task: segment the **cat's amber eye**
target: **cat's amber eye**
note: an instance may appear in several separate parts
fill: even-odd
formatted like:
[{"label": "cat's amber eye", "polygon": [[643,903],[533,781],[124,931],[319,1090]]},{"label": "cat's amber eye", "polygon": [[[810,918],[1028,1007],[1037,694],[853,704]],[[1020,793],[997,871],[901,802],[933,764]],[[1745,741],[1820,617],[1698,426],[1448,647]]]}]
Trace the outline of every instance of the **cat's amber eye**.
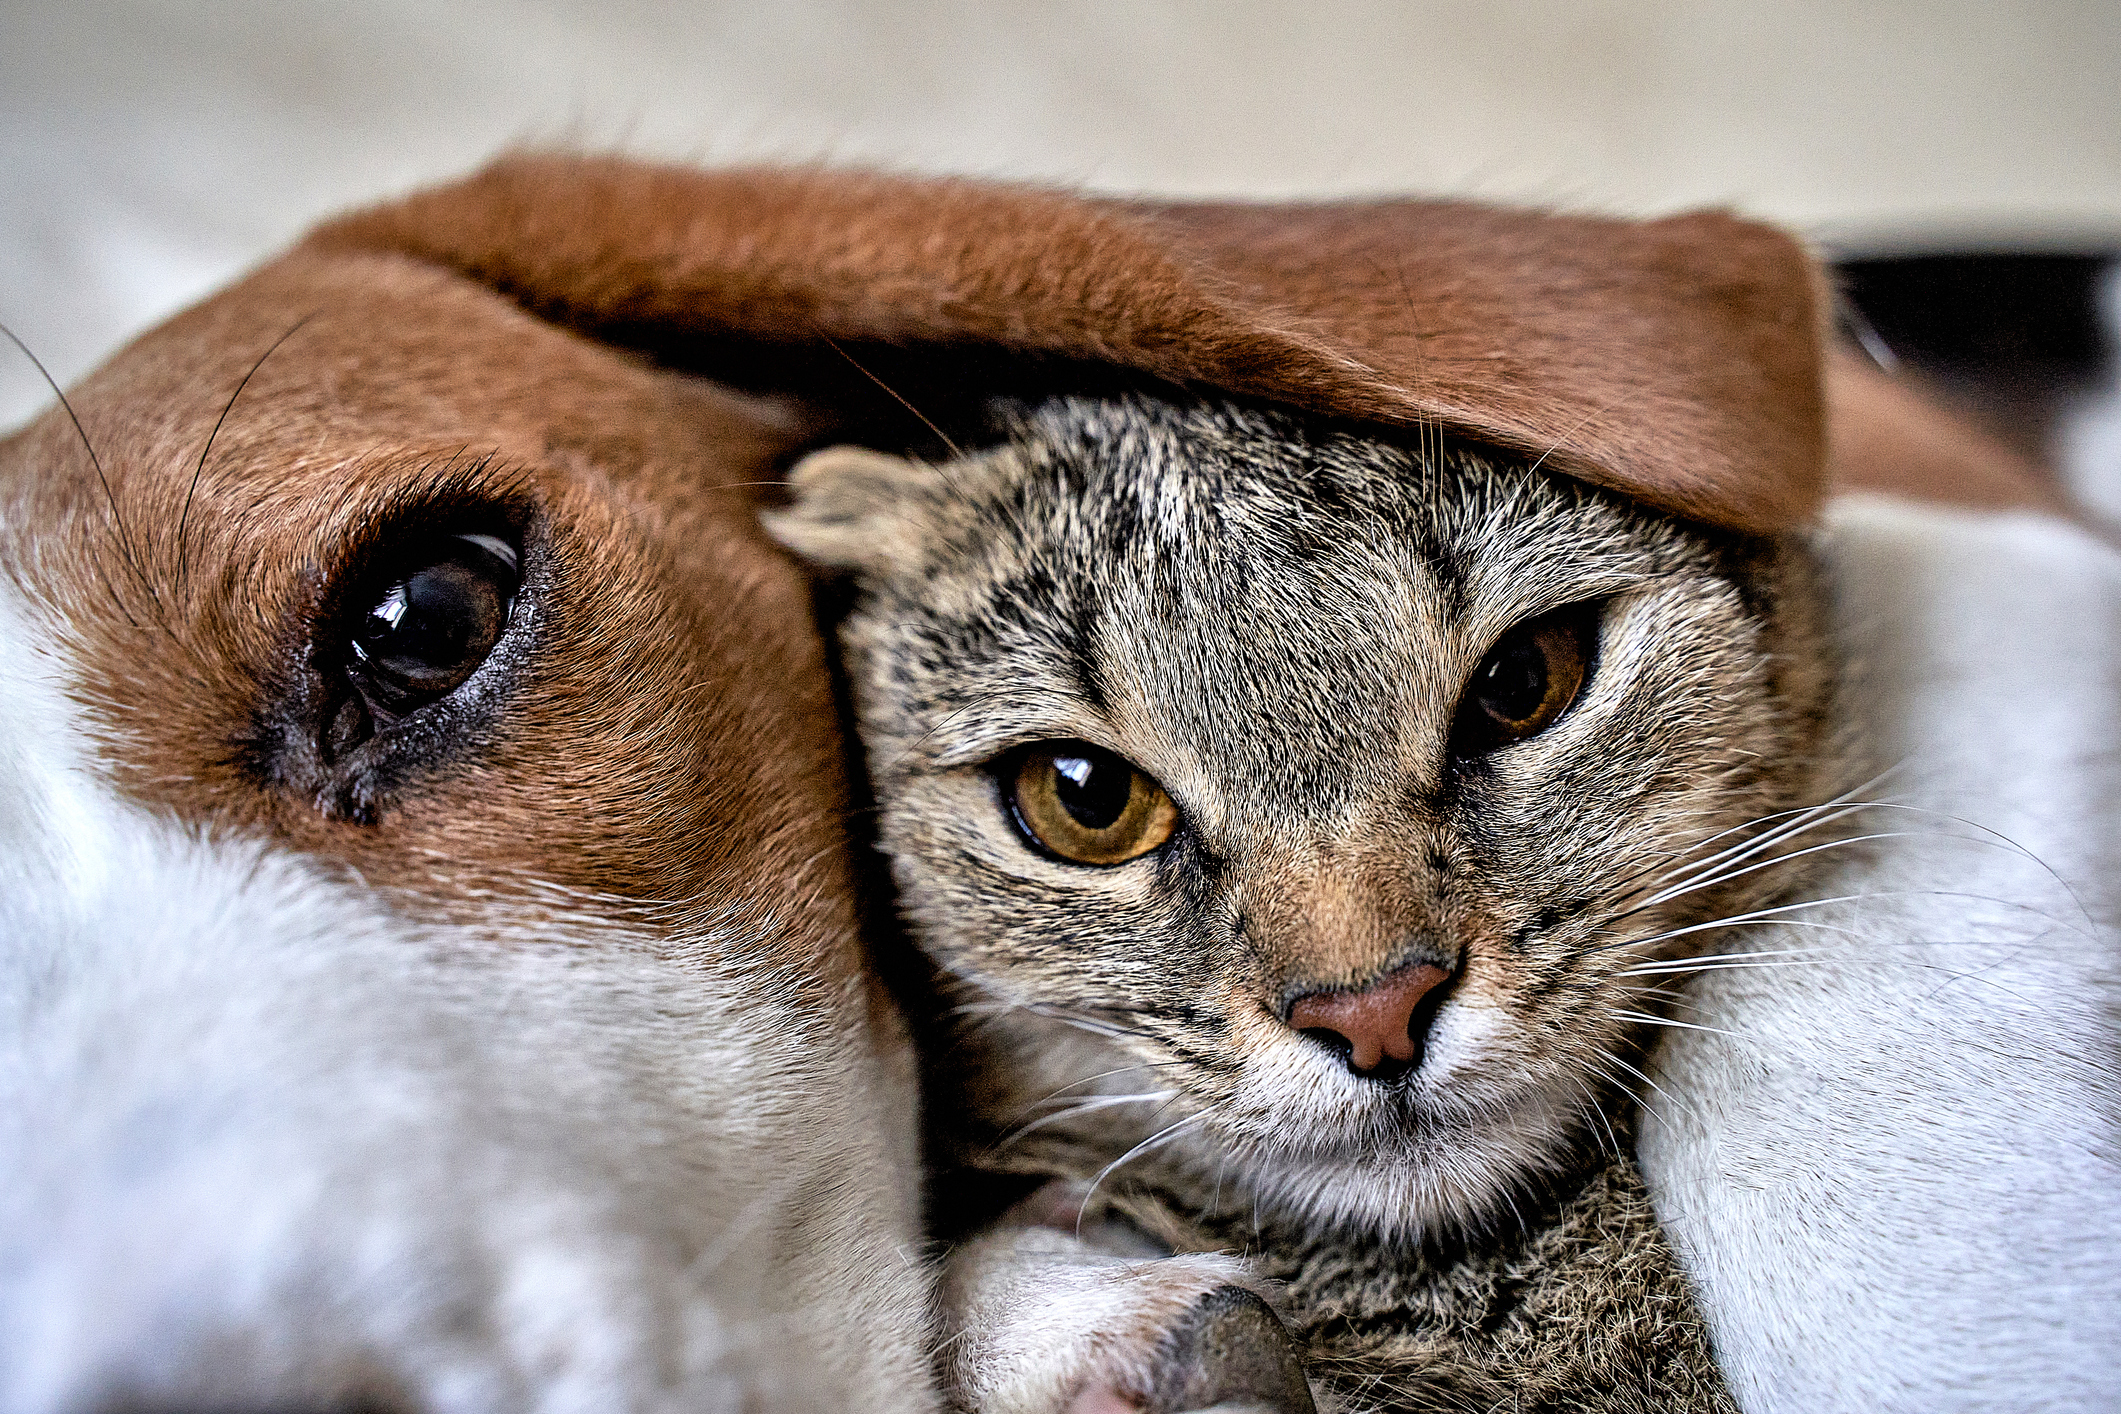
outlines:
[{"label": "cat's amber eye", "polygon": [[1153,779],[1116,754],[1079,741],[1043,743],[1025,752],[1004,778],[1004,788],[1017,826],[1034,844],[1064,861],[1109,867],[1139,858],[1168,841],[1176,831],[1179,816],[1176,804]]},{"label": "cat's amber eye", "polygon": [[1535,735],[1552,725],[1573,704],[1588,675],[1595,646],[1597,615],[1594,606],[1575,605],[1517,624],[1490,649],[1467,682],[1452,729],[1451,753],[1462,758],[1482,756]]}]

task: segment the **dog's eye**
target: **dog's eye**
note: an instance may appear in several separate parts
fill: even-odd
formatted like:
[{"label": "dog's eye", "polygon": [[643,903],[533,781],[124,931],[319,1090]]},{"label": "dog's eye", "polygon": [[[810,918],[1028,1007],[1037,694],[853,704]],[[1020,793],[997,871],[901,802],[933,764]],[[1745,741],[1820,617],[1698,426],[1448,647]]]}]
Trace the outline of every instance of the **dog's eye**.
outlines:
[{"label": "dog's eye", "polygon": [[1595,645],[1596,614],[1589,606],[1574,605],[1521,623],[1505,634],[1483,658],[1465,688],[1452,730],[1451,752],[1459,758],[1479,757],[1547,730],[1575,701],[1588,675]]},{"label": "dog's eye", "polygon": [[357,611],[350,635],[350,676],[371,710],[385,718],[402,717],[450,693],[472,675],[502,637],[520,581],[520,555],[510,543],[489,535],[460,534],[436,537],[395,558]]},{"label": "dog's eye", "polygon": [[1155,781],[1116,754],[1081,742],[1044,743],[1024,753],[1004,780],[1015,824],[1033,844],[1064,861],[1097,866],[1119,865],[1148,853],[1171,839],[1178,823],[1178,807]]}]

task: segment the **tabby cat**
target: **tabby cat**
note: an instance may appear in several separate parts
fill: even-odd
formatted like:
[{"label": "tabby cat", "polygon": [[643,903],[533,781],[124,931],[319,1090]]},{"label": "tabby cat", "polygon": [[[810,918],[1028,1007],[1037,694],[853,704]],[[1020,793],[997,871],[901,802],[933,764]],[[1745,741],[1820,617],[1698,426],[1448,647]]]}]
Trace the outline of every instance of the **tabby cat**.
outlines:
[{"label": "tabby cat", "polygon": [[944,1365],[962,1404],[983,1410],[1167,1410],[1224,1402],[1288,1410],[1730,1409],[1690,1289],[1653,1217],[1628,1141],[1657,1024],[1685,1020],[1684,962],[1792,884],[1784,858],[1836,781],[1825,724],[1831,680],[1814,564],[1802,542],[1708,531],[1481,449],[1318,422],[1275,409],[1128,394],[1014,407],[994,445],[935,464],[842,447],[806,459],[771,531],[811,561],[855,576],[841,641],[902,912],[949,1000],[935,1114],[976,1191],[1029,1193],[949,1256]]}]

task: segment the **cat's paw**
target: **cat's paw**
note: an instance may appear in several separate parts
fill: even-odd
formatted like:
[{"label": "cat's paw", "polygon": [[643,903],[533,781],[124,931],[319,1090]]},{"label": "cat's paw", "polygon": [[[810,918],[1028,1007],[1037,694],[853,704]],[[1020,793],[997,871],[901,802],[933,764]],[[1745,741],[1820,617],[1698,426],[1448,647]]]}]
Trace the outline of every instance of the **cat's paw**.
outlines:
[{"label": "cat's paw", "polygon": [[1312,1414],[1314,1406],[1293,1345],[1239,1259],[1211,1254],[1153,1257],[1116,1254],[1052,1226],[1000,1227],[953,1253],[944,1282],[951,1336],[944,1373],[962,1407],[984,1414],[1174,1414],[1198,1410],[1257,1410],[1280,1414]]},{"label": "cat's paw", "polygon": [[1167,1333],[1156,1355],[1155,1378],[1145,1400],[1132,1404],[1110,1402],[1124,1397],[1118,1390],[1085,1389],[1069,1414],[1087,1414],[1082,1402],[1085,1395],[1107,1397],[1109,1410],[1139,1410],[1141,1414],[1178,1414],[1182,1411],[1258,1411],[1262,1414],[1313,1414],[1315,1406],[1297,1353],[1278,1317],[1258,1294],[1238,1286],[1223,1286],[1198,1299],[1180,1324]]}]

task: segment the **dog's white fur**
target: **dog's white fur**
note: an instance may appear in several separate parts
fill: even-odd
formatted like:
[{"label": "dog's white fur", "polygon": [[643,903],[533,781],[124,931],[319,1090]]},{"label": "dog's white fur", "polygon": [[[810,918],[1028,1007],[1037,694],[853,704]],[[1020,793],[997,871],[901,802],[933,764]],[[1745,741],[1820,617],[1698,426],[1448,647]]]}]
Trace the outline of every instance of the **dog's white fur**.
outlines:
[{"label": "dog's white fur", "polygon": [[1828,544],[1855,674],[1849,697],[1884,761],[1904,764],[1870,796],[1914,807],[1866,812],[1860,832],[1896,835],[1844,853],[1817,896],[1859,895],[1858,901],[1753,931],[1737,946],[1757,963],[1696,978],[1696,1029],[1672,1036],[1640,1151],[1661,1215],[1698,1281],[1721,1359],[1747,1414],[2121,1409],[2121,954],[2114,933],[2121,878],[2121,555],[2096,536],[2045,517],[1976,515],[1856,498],[1833,508]]},{"label": "dog's white fur", "polygon": [[890,1133],[909,1101],[841,1055],[828,1018],[784,1002],[749,945],[776,927],[768,904],[686,941],[711,967],[657,966],[609,909],[581,903],[446,925],[410,918],[359,880],[242,840],[208,839],[120,800],[101,778],[77,729],[62,629],[0,582],[0,1412],[14,1414],[100,1409],[326,1409],[367,1397],[434,1411],[914,1410],[928,1405],[899,1334],[925,1301],[906,1199],[912,1157]]}]

